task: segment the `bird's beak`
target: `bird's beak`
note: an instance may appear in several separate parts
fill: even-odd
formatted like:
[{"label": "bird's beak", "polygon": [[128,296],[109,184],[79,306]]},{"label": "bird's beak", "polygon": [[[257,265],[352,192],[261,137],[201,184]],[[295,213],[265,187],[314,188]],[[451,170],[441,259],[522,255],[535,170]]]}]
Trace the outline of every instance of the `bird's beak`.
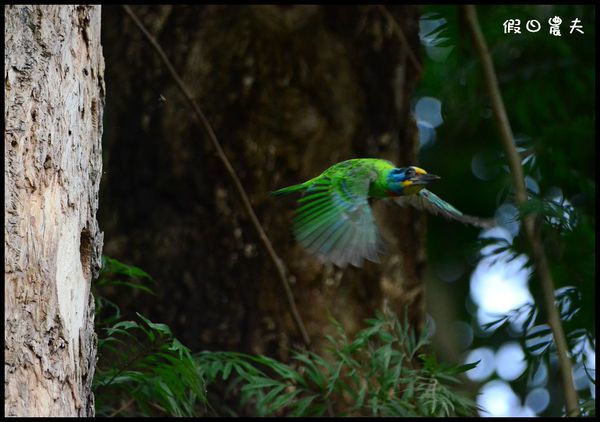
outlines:
[{"label": "bird's beak", "polygon": [[410,179],[412,181],[413,185],[426,185],[432,182],[441,178],[441,177],[438,176],[433,174],[417,174],[416,176]]}]

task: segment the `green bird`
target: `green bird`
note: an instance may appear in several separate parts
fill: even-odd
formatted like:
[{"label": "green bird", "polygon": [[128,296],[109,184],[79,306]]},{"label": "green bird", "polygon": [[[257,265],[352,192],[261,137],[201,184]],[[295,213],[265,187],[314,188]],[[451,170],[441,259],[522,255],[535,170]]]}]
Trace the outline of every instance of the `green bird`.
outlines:
[{"label": "green bird", "polygon": [[441,178],[415,166],[397,167],[388,160],[364,158],[344,161],[333,165],[318,176],[303,183],[276,190],[271,194],[277,196],[297,192],[303,193],[294,220],[294,234],[297,242],[310,252],[316,255],[325,263],[332,263],[343,268],[349,263],[360,268],[365,258],[376,263],[383,244],[372,214],[369,199],[392,199],[401,206],[408,205],[482,228],[488,228],[494,225],[493,221],[466,215],[425,188],[430,183]]}]

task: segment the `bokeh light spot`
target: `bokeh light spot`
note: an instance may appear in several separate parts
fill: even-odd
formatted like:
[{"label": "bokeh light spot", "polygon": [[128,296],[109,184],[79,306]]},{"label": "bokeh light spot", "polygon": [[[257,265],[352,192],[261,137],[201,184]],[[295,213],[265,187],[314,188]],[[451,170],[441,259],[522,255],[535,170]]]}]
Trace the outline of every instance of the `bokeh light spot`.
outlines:
[{"label": "bokeh light spot", "polygon": [[525,360],[525,356],[523,351],[519,344],[515,342],[507,342],[498,349],[495,359],[496,371],[499,376],[505,380],[512,381],[516,379],[525,371],[527,364]]},{"label": "bokeh light spot", "polygon": [[466,372],[466,376],[473,381],[481,381],[487,379],[494,371],[495,367],[494,354],[492,348],[482,347],[471,351],[466,355],[465,364],[480,361],[478,365]]},{"label": "bokeh light spot", "polygon": [[529,392],[525,400],[525,405],[533,410],[537,414],[542,413],[547,407],[550,401],[550,395],[548,391],[544,388],[535,388]]},{"label": "bokeh light spot", "polygon": [[457,341],[461,351],[469,348],[473,341],[474,335],[472,327],[464,321],[454,321],[451,325],[452,332],[456,334]]},{"label": "bokeh light spot", "polygon": [[520,400],[518,396],[512,390],[508,383],[499,380],[495,380],[489,382],[483,386],[476,400],[478,405],[484,409],[479,412],[481,416],[515,416],[520,415],[521,411]]},{"label": "bokeh light spot", "polygon": [[518,210],[514,205],[510,204],[502,204],[496,211],[495,216],[497,223],[502,227],[506,229],[511,233],[513,237],[519,233],[520,223],[518,219]]}]

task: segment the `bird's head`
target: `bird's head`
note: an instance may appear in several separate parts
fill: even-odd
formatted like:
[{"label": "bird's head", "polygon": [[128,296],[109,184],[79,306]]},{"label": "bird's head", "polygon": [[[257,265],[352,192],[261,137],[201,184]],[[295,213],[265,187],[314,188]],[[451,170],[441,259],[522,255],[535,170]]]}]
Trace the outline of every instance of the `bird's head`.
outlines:
[{"label": "bird's head", "polygon": [[389,188],[391,192],[394,196],[415,194],[432,182],[441,178],[433,174],[429,174],[424,170],[415,166],[410,166],[408,167],[404,167],[392,169],[388,175],[387,179]]}]

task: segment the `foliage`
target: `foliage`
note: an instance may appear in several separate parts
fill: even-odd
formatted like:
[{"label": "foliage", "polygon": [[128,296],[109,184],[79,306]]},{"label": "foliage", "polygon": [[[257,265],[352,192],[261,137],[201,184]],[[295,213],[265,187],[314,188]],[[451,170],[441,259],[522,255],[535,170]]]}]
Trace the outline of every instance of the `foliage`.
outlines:
[{"label": "foliage", "polygon": [[[458,384],[457,375],[474,367],[477,363],[458,366],[438,363],[435,356],[419,353],[427,343],[426,334],[416,338],[414,332],[401,323],[396,317],[377,314],[376,318],[367,320],[367,327],[358,333],[354,339],[350,341],[339,323],[332,321],[337,327],[337,337],[327,336],[330,346],[328,356],[321,356],[309,351],[297,352],[293,355],[294,365],[286,365],[264,356],[251,356],[229,352],[202,352],[199,357],[202,366],[209,369],[204,375],[207,380],[216,380],[220,373],[224,379],[232,372],[237,373],[243,384],[241,390],[243,402],[254,402],[258,416],[286,414],[293,416],[439,416],[475,415],[476,406],[472,401],[454,391],[448,384]],[[259,370],[255,363],[264,367],[265,371]]]},{"label": "foliage", "polygon": [[[205,351],[194,355],[176,339],[167,325],[154,323],[137,313],[138,321],[121,320],[119,308],[112,304],[113,313],[107,317],[97,319],[98,330],[104,334],[98,340],[99,360],[94,381],[97,416],[127,415],[157,416],[161,415],[184,416],[238,414],[236,408],[245,407],[248,413],[259,415],[319,416],[334,415],[411,416],[455,416],[475,414],[476,406],[470,399],[455,391],[459,383],[457,376],[474,367],[478,363],[456,366],[437,362],[435,356],[424,353],[424,348],[428,343],[426,331],[419,337],[396,317],[377,314],[376,318],[367,320],[367,326],[350,341],[339,323],[332,321],[337,327],[337,337],[327,336],[330,346],[328,355],[324,356],[308,351],[295,351],[292,364],[286,364],[265,356],[231,352]],[[105,259],[98,285],[110,286],[112,276],[133,277],[125,282],[119,277],[117,286],[136,289],[140,281],[135,277],[150,278],[147,274],[112,259]],[[242,406],[228,406],[223,398],[209,403],[209,388],[225,381],[229,382],[228,391],[239,397]],[[98,311],[105,310],[106,302],[97,296]]]},{"label": "foliage", "polygon": [[[575,366],[586,363],[582,345],[586,341],[595,349],[595,141],[595,7],[580,5],[477,6],[480,23],[492,56],[502,95],[521,158],[529,194],[529,201],[518,208],[514,223],[527,214],[536,215],[555,286],[555,296]],[[435,96],[442,104],[445,123],[438,128],[436,141],[423,147],[421,154],[424,167],[436,169],[446,182],[438,187],[438,193],[462,210],[475,214],[477,209],[488,211],[503,204],[514,205],[510,175],[503,154],[485,90],[482,71],[458,6],[424,6],[421,38],[425,51],[425,76],[416,96]],[[496,347],[515,336],[514,325],[520,325],[526,330],[519,335],[528,364],[528,377],[535,373],[540,364],[548,365],[556,355],[551,334],[547,326],[538,283],[534,279],[528,284],[536,303],[514,310],[491,324],[513,327],[489,337],[491,325],[480,338],[476,338],[471,347],[490,346]],[[430,248],[431,262],[447,258],[459,242],[470,233],[452,236],[442,233],[433,221],[428,235],[436,242]],[[529,253],[523,234],[518,232],[513,240],[493,239],[497,246],[489,255],[499,257],[507,253],[513,258]],[[552,396],[548,407],[542,415],[558,415],[564,401],[560,396],[557,376],[552,376],[547,387]],[[545,22],[555,15],[563,18],[562,37],[550,36]],[[522,34],[503,34],[503,22],[510,18],[520,19]],[[510,384],[523,397],[528,393],[529,383],[521,378]],[[543,30],[537,33],[526,32],[525,24],[530,18],[542,22]],[[573,18],[581,19],[585,34],[569,33],[569,26]],[[457,302],[470,294],[466,287],[462,291],[455,288]],[[589,408],[590,404],[589,391],[581,390],[580,395]],[[595,383],[595,374],[586,370],[589,379]],[[463,319],[475,318],[476,310],[470,315],[463,315]],[[448,186],[449,192],[443,192],[443,185]],[[465,258],[456,254],[456,260]]]},{"label": "foliage", "polygon": [[[494,61],[511,125],[516,136],[530,196],[529,201],[517,209],[516,219],[532,213],[540,217],[538,222],[556,286],[555,296],[574,361],[586,363],[582,343],[589,342],[595,349],[595,180],[595,80],[594,7],[573,5],[551,6],[478,6],[480,21]],[[194,409],[192,413],[235,414],[239,411],[221,403],[207,404],[212,387],[226,381],[231,395],[239,394],[249,413],[264,415],[416,415],[461,414],[469,408],[445,383],[448,368],[416,350],[408,354],[410,334],[395,332],[394,323],[378,317],[351,342],[341,331],[337,338],[330,338],[329,356],[297,351],[290,366],[263,356],[253,356],[232,352],[206,352],[193,356],[189,366],[203,383],[192,404],[178,404],[177,409]],[[425,6],[423,20],[436,21],[421,38],[426,47],[423,81],[416,96],[437,96],[443,105],[445,124],[437,128],[437,139],[420,150],[423,166],[445,176],[436,192],[467,213],[485,215],[501,204],[514,204],[510,176],[500,146],[480,71],[457,6]],[[536,282],[529,283],[536,302],[511,311],[484,328],[519,326],[524,330],[518,334],[529,365],[527,373],[511,384],[524,397],[529,387],[525,379],[533,377],[542,363],[549,368],[555,350]],[[134,350],[130,345],[145,339],[148,356],[163,347],[150,342],[149,332],[172,347],[175,340],[164,329],[161,335],[145,319],[120,325],[121,313],[116,305],[99,298],[99,312],[112,311],[105,333],[110,333],[102,347],[114,344],[118,352]],[[460,256],[475,235],[432,218],[429,251],[433,263],[449,257],[473,262],[473,256]],[[509,18],[545,20],[558,14],[564,18],[563,31],[567,31],[569,19],[581,17],[587,36],[550,37],[547,33],[502,34],[502,21]],[[170,397],[177,402],[183,398],[166,395],[160,402],[151,393],[144,397],[143,383],[132,378],[121,384],[108,383],[97,396],[110,404],[102,414],[111,414],[121,404],[119,393],[148,404],[145,414],[174,413],[164,402]],[[513,259],[528,251],[521,232],[511,240],[489,239],[501,243],[490,255],[509,253]],[[498,345],[516,335],[508,330],[478,337],[471,346]],[[545,415],[560,413],[562,401],[554,374],[546,389],[553,395]],[[122,280],[122,286],[144,291],[147,279],[137,272],[138,281]],[[469,296],[465,283],[454,283],[457,302]],[[583,394],[583,415],[593,415],[595,402]],[[142,368],[140,379],[155,373],[151,367]],[[117,361],[108,361],[102,349],[101,363],[108,368]],[[116,389],[113,401],[105,400],[107,390]],[[595,373],[586,370],[587,377],[595,384]],[[126,345],[110,340],[110,336],[119,337]],[[141,408],[126,411],[140,415]],[[184,391],[195,391],[192,383]],[[485,164],[475,171],[477,162]],[[368,330],[380,326],[381,332]]]},{"label": "foliage", "polygon": [[[527,360],[532,363],[530,367],[530,372],[535,372],[541,360],[548,362],[551,353],[556,353],[551,331],[549,326],[544,323],[537,306],[533,304],[526,304],[504,315],[500,315],[498,319],[483,325],[484,330],[496,330],[506,328],[512,324],[522,329],[524,335],[519,338]],[[584,345],[586,341],[595,346],[594,333],[584,328],[574,328],[586,326],[581,319],[581,294],[575,287],[567,287],[555,290],[555,303],[559,311],[563,325],[567,327],[567,338],[571,356],[585,365],[588,361],[584,351]],[[595,383],[595,373],[586,372],[590,382]]]},{"label": "foliage", "polygon": [[142,291],[147,293],[154,294],[151,288],[146,285],[148,283],[154,282],[151,276],[141,269],[132,265],[126,265],[115,259],[103,255],[102,260],[102,273],[100,278],[95,283],[96,287],[108,286],[125,286]]},{"label": "foliage", "polygon": [[[206,403],[203,379],[191,352],[175,338],[167,325],[154,323],[137,313],[138,321],[123,320],[119,307],[96,293],[96,330],[99,335],[98,342],[98,350],[99,358],[93,383],[96,399],[96,415],[101,416],[128,416],[135,415],[148,416],[165,414],[173,416],[194,416],[199,403]],[[144,283],[152,278],[137,267],[125,265],[114,259],[103,257],[103,266],[99,280],[95,284],[95,289],[104,286],[115,286],[152,293]]]}]

